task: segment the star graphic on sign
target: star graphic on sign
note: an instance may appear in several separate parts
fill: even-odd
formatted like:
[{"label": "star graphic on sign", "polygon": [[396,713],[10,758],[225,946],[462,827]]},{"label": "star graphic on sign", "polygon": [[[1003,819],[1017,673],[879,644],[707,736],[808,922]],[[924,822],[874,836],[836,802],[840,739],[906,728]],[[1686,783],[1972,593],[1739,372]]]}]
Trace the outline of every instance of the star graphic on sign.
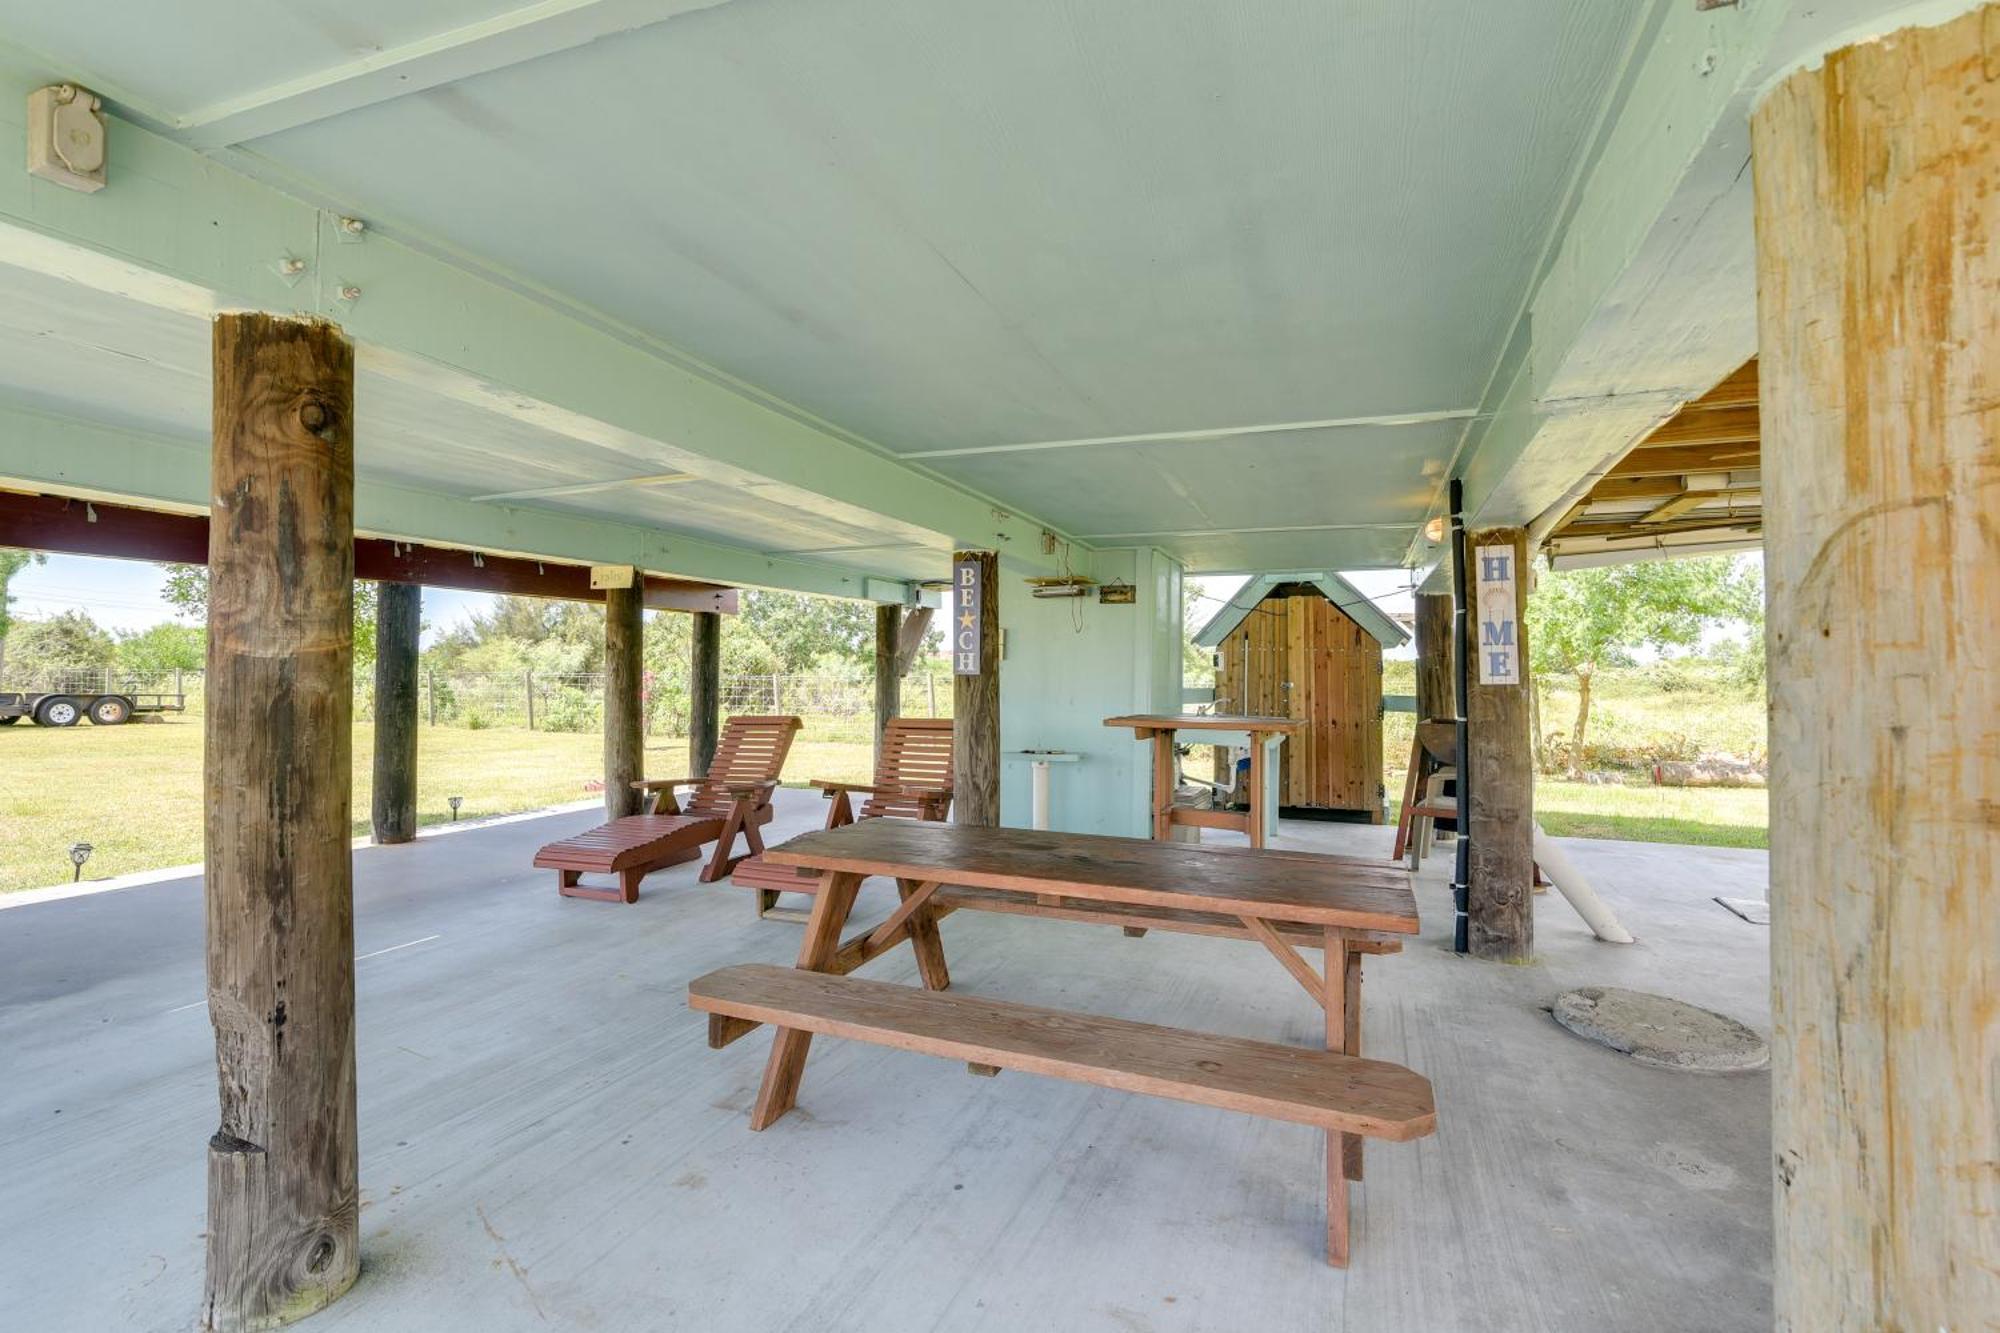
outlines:
[{"label": "star graphic on sign", "polygon": [[959,618],[961,627],[969,629],[975,626],[975,617],[969,612],[965,612]]}]

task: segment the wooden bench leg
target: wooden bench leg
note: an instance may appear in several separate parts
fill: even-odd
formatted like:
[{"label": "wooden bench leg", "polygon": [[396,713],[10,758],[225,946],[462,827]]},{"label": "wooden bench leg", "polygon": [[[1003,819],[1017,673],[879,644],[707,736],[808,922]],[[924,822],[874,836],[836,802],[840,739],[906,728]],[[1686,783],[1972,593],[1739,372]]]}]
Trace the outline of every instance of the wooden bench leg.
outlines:
[{"label": "wooden bench leg", "polygon": [[[1349,1194],[1347,1165],[1349,1136],[1336,1131],[1327,1131],[1325,1162],[1327,1186],[1327,1259],[1331,1266],[1347,1268],[1350,1250]],[[1348,1012],[1349,986],[1347,975],[1351,955],[1344,934],[1330,927],[1324,935],[1325,1038],[1328,1051],[1345,1052],[1350,1028]]]},{"label": "wooden bench leg", "polygon": [[620,884],[622,900],[628,904],[637,903],[639,895],[639,885],[645,871],[637,868],[620,871]]},{"label": "wooden bench leg", "polygon": [[[1361,988],[1363,955],[1357,950],[1345,949],[1343,971],[1345,1038],[1343,1049],[1346,1054],[1357,1056],[1362,1055],[1361,1034]],[[1363,1179],[1363,1151],[1365,1140],[1360,1134],[1343,1135],[1343,1159],[1346,1178],[1355,1182]]]},{"label": "wooden bench leg", "polygon": [[[795,1106],[812,1033],[796,1029],[777,1028],[760,1091],[752,1111],[750,1125],[753,1130],[763,1130]],[[840,934],[850,913],[863,878],[855,874],[833,873],[826,876],[815,900],[796,966],[809,971],[826,971],[839,945]]]},{"label": "wooden bench leg", "polygon": [[[908,933],[924,985],[928,990],[943,991],[950,987],[950,978],[935,912],[929,904],[914,911],[907,924]],[[906,901],[921,887],[918,880],[898,879],[899,896]]]}]

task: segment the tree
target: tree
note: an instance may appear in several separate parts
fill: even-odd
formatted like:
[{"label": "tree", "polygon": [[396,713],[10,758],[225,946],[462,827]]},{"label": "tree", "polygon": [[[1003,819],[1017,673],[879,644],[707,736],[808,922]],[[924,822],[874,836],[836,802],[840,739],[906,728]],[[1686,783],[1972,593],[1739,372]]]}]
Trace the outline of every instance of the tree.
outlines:
[{"label": "tree", "polygon": [[[160,596],[182,616],[206,622],[210,574],[205,567],[185,564],[169,564]],[[353,640],[354,666],[358,669],[373,663],[375,655],[377,608],[377,590],[374,582],[356,581],[354,587]]]},{"label": "tree", "polygon": [[0,548],[0,680],[4,680],[5,649],[12,622],[10,612],[12,598],[9,588],[12,577],[29,564],[42,564],[46,557],[41,553],[9,548]]},{"label": "tree", "polygon": [[59,689],[73,686],[67,674],[80,669],[99,669],[115,663],[115,640],[82,610],[73,610],[51,618],[17,622],[10,631],[9,642],[15,670],[23,676]]},{"label": "tree", "polygon": [[1628,662],[1637,648],[1693,647],[1706,627],[1761,616],[1761,578],[1727,555],[1646,561],[1611,567],[1544,573],[1528,601],[1527,628],[1533,672],[1572,676],[1580,698],[1568,756],[1571,777],[1581,779],[1593,675],[1600,666]]},{"label": "tree", "polygon": [[748,590],[741,597],[740,627],[753,632],[777,657],[777,670],[788,673],[809,672],[829,658],[855,663],[872,661],[874,637],[874,608],[869,604],[796,594]]},{"label": "tree", "polygon": [[203,627],[164,622],[147,629],[118,636],[116,651],[118,664],[132,672],[161,672],[202,669],[205,662],[206,631]]}]

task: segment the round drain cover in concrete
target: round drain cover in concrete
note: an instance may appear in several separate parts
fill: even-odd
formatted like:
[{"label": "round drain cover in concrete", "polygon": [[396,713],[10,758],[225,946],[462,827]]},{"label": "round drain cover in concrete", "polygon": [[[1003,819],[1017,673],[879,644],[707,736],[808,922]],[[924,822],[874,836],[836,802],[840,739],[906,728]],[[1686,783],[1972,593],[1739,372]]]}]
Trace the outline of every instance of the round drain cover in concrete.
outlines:
[{"label": "round drain cover in concrete", "polygon": [[1769,1060],[1768,1044],[1755,1031],[1724,1015],[1660,995],[1608,987],[1588,987],[1564,992],[1551,1009],[1556,1020],[1571,1032],[1627,1054],[1638,1062],[1662,1068],[1706,1072],[1731,1072],[1764,1068]]}]

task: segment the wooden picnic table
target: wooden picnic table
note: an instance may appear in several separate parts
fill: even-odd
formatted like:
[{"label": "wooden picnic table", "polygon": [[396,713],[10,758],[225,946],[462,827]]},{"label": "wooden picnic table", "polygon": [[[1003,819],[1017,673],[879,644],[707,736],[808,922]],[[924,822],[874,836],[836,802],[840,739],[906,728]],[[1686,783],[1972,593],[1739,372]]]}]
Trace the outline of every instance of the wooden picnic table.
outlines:
[{"label": "wooden picnic table", "polygon": [[[1297,734],[1307,724],[1301,719],[1268,716],[1173,713],[1124,715],[1104,719],[1107,727],[1134,729],[1136,739],[1153,741],[1153,839],[1170,840],[1175,825],[1232,829],[1247,832],[1251,848],[1263,848],[1276,810],[1269,805],[1268,779],[1271,743]],[[1177,733],[1181,731],[1248,733],[1250,768],[1247,814],[1228,810],[1205,809],[1175,804]]]},{"label": "wooden picnic table", "polygon": [[[907,939],[927,990],[944,991],[951,984],[938,922],[952,911],[979,910],[1117,925],[1136,935],[1151,929],[1252,939],[1266,949],[1323,1010],[1326,1051],[1359,1056],[1361,960],[1368,953],[1392,952],[1420,927],[1409,874],[1393,863],[1333,856],[1027,830],[882,819],[802,835],[764,853],[769,862],[822,873],[797,968],[843,976]],[[812,1031],[779,1026],[750,1123],[761,1130],[795,1103]],[[1346,1255],[1346,1181],[1362,1177],[1361,1134],[1328,1130],[1329,1254]],[[881,923],[842,938],[862,881],[876,875],[895,878],[901,901]],[[710,1044],[725,1046],[761,1024],[748,1018],[711,1012]],[[1300,948],[1323,951],[1319,971],[1300,954]]]}]

